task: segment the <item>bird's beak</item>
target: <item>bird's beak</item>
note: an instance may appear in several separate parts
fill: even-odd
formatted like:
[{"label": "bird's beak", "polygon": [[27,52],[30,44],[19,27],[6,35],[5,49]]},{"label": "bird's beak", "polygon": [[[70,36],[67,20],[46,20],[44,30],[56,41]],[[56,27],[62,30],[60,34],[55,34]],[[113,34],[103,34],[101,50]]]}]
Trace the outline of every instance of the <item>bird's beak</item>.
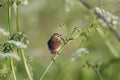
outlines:
[{"label": "bird's beak", "polygon": [[59,34],[60,38],[62,37],[61,33],[60,36]]}]

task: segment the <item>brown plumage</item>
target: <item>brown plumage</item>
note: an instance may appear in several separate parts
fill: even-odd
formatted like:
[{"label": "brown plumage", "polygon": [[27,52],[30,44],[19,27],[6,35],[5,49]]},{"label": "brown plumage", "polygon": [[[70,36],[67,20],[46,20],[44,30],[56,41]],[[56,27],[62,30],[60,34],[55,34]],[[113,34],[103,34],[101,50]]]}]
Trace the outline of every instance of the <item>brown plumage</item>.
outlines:
[{"label": "brown plumage", "polygon": [[53,54],[54,54],[59,51],[62,45],[62,40],[61,42],[60,34],[56,33],[54,33],[49,40],[47,44],[48,44],[48,47],[52,55]]}]

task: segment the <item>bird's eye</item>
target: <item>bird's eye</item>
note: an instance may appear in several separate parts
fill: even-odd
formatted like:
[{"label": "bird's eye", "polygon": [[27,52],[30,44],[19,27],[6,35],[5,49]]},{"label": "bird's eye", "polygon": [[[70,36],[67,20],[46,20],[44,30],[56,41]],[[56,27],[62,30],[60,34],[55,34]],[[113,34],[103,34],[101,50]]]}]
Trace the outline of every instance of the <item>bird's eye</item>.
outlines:
[{"label": "bird's eye", "polygon": [[57,36],[60,37],[60,35]]}]

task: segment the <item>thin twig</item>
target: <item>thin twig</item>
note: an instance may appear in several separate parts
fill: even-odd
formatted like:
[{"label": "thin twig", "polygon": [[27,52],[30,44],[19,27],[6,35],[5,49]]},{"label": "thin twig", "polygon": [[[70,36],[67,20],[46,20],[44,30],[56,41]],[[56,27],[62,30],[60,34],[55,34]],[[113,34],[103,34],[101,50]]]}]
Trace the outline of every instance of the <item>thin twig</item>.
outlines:
[{"label": "thin twig", "polygon": [[87,4],[85,0],[80,0],[83,5],[88,9],[91,9],[91,7],[88,3]]}]

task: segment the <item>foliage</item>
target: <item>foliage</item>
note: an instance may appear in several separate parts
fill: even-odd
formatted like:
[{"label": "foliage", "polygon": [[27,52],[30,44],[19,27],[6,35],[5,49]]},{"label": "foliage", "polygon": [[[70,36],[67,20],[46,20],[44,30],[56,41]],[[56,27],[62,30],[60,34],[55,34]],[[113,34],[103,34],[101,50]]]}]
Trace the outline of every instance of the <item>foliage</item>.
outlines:
[{"label": "foliage", "polygon": [[[120,4],[119,0],[92,0],[94,1],[88,0],[29,0],[29,5],[27,0],[1,0],[0,3],[0,42],[0,59],[1,63],[0,68],[0,80],[114,80],[119,80],[120,68],[119,70],[120,62],[120,56],[119,52],[120,52],[119,48],[120,38],[119,36],[120,30],[119,31],[120,21],[119,17],[120,9],[119,11]],[[55,32],[62,34],[63,47],[59,50],[58,54],[56,53],[53,60],[51,60],[51,56],[52,56],[47,48],[47,42],[50,37],[52,33],[57,33]]]}]

